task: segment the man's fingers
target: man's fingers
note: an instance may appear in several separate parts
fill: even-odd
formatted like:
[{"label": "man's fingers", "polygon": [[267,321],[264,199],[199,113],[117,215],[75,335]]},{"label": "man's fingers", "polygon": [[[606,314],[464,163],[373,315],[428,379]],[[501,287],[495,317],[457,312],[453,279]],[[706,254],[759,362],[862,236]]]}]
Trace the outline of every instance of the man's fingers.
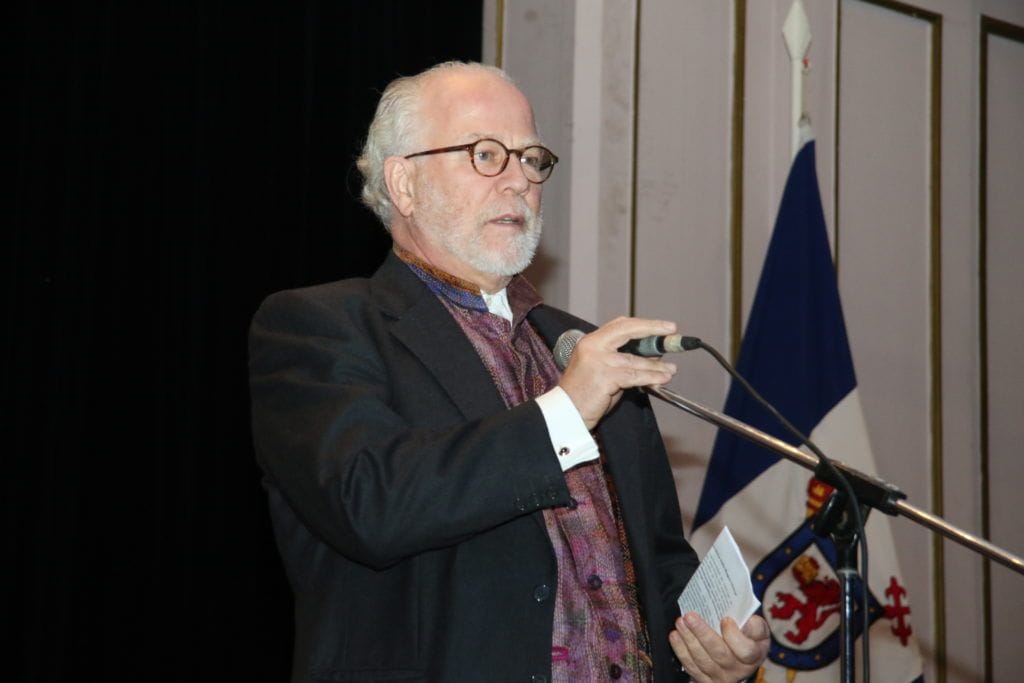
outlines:
[{"label": "man's fingers", "polygon": [[673,362],[657,357],[644,357],[627,354],[623,354],[615,353],[607,360],[607,364],[611,367],[625,368],[633,371],[676,372],[676,366]]},{"label": "man's fingers", "polygon": [[692,680],[699,681],[701,676],[686,646],[683,638],[678,628],[670,632],[669,639],[670,646],[681,665],[683,670],[689,673]]},{"label": "man's fingers", "polygon": [[614,350],[620,347],[632,339],[639,339],[647,336],[672,334],[676,332],[676,324],[672,321],[652,319],[624,317],[619,317],[607,323],[597,330],[585,336],[581,343],[590,336],[592,342],[599,344],[605,350]]},{"label": "man's fingers", "polygon": [[673,363],[656,358],[646,358],[624,354],[616,354],[620,356],[607,361],[610,367],[619,369],[624,372],[623,376],[629,381],[629,386],[641,386],[654,383],[663,377],[663,381],[669,381],[677,370],[677,366]]},{"label": "man's fingers", "polygon": [[744,635],[754,640],[764,640],[770,638],[770,630],[765,618],[754,614],[746,623],[741,630]]},{"label": "man's fingers", "polygon": [[[590,366],[582,372],[588,373],[588,383],[605,385],[609,391],[652,384],[662,384],[670,381],[677,371],[677,366],[673,363],[655,358],[645,358],[624,354],[610,353],[596,366]],[[585,361],[581,359],[578,367],[582,367]]]},{"label": "man's fingers", "polygon": [[705,646],[705,642],[718,636],[692,612],[677,620],[675,633],[682,646],[673,648],[685,669],[695,681],[711,681],[720,675],[721,670],[713,653]]},{"label": "man's fingers", "polygon": [[[725,662],[730,656],[729,648],[723,638],[721,637],[695,613],[689,613],[682,618],[692,637],[700,646],[700,651],[708,657],[712,665],[717,667],[719,662]],[[687,639],[688,646],[692,642]],[[702,666],[705,671],[709,670]]]},{"label": "man's fingers", "polygon": [[767,625],[762,618],[755,615],[748,621],[742,631],[731,618],[723,619],[721,626],[723,639],[736,658],[742,663],[750,665],[760,662],[767,650],[769,634]]}]

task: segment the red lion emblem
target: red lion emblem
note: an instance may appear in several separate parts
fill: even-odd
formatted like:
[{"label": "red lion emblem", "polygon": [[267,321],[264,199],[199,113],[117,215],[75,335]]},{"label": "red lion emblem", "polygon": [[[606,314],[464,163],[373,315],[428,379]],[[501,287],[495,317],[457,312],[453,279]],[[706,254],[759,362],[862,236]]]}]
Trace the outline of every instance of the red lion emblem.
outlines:
[{"label": "red lion emblem", "polygon": [[779,591],[776,595],[777,604],[770,607],[770,615],[774,618],[786,620],[792,618],[794,614],[800,615],[795,623],[796,630],[787,631],[784,636],[794,644],[802,644],[813,631],[821,627],[830,616],[838,612],[841,595],[839,582],[830,577],[818,580],[820,565],[812,556],[803,555],[794,563],[791,571],[796,580],[805,599],[801,600],[793,594]]}]

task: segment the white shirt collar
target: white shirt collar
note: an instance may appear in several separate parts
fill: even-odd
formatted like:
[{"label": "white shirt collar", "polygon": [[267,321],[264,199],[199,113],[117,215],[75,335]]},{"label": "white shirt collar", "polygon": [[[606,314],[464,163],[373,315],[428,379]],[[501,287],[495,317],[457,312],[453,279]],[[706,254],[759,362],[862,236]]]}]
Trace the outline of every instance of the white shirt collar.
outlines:
[{"label": "white shirt collar", "polygon": [[489,294],[481,290],[481,295],[490,313],[500,316],[511,323],[513,320],[513,315],[508,301],[507,288],[504,288],[493,294]]}]

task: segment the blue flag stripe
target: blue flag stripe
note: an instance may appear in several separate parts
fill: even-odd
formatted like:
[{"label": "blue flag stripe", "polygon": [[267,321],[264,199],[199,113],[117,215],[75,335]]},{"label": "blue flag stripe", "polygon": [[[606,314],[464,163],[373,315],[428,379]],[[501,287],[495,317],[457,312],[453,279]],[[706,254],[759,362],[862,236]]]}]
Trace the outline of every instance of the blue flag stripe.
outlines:
[{"label": "blue flag stripe", "polygon": [[[800,149],[789,174],[742,343],[737,368],[760,393],[806,435],[857,385],[855,377],[816,177],[813,140]],[[715,516],[728,499],[735,495],[779,459],[775,454],[721,429],[716,439],[694,521],[695,530]],[[730,387],[724,412],[794,445],[799,442],[734,382]]]}]

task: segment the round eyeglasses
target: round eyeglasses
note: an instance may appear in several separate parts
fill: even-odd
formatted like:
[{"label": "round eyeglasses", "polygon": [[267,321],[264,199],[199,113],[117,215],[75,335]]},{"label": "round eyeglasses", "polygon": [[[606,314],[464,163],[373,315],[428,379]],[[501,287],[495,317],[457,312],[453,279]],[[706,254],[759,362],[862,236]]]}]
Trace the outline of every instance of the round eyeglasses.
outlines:
[{"label": "round eyeglasses", "polygon": [[522,149],[509,149],[496,139],[484,138],[471,143],[428,150],[408,155],[403,158],[409,159],[414,157],[460,151],[467,151],[475,171],[486,177],[493,177],[502,173],[506,167],[511,154],[515,154],[519,159],[524,175],[529,182],[536,184],[544,183],[550,176],[555,165],[558,161],[558,157],[544,146],[532,145]]}]

